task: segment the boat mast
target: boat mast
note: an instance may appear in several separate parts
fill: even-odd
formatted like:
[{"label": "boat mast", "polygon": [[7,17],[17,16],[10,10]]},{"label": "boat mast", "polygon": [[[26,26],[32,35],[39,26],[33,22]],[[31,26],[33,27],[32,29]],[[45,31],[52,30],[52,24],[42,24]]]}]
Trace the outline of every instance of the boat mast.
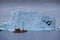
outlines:
[{"label": "boat mast", "polygon": [[22,30],[24,30],[24,20],[22,26],[23,27]]}]

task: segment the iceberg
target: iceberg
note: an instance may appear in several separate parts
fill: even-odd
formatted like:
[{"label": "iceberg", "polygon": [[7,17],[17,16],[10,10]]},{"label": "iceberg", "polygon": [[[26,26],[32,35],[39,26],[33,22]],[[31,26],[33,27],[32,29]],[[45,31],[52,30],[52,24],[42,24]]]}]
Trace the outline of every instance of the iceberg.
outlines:
[{"label": "iceberg", "polygon": [[10,14],[12,14],[8,23],[3,26],[3,25],[1,26],[5,27],[6,25],[6,29],[10,31],[12,31],[16,28],[20,28],[22,30],[23,29],[22,25],[23,27],[23,21],[24,23],[24,29],[29,30],[55,30],[56,28],[56,21],[55,17],[44,15],[41,16],[41,13],[34,12],[23,10],[17,10],[19,11],[15,11]]}]

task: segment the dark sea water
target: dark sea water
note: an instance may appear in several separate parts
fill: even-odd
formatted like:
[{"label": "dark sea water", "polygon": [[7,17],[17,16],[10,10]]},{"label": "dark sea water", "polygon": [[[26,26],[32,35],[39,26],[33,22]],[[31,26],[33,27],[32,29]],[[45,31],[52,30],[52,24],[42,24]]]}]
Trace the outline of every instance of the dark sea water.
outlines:
[{"label": "dark sea water", "polygon": [[0,31],[0,40],[60,40],[60,30],[56,30],[54,31],[29,31],[25,33],[15,33],[7,31]]}]

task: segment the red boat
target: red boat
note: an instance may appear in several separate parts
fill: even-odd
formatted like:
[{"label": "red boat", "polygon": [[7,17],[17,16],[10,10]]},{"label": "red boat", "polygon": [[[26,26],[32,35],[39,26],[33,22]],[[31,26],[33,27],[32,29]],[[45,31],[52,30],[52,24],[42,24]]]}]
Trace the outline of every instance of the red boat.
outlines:
[{"label": "red boat", "polygon": [[18,28],[19,29],[14,29],[16,30],[12,32],[17,33],[23,33],[27,32],[27,30],[23,30],[25,29],[21,30]]},{"label": "red boat", "polygon": [[19,28],[14,28],[16,29],[12,32],[17,33],[24,33],[28,31],[26,30],[24,30],[24,21],[23,24],[23,29],[22,30]]}]

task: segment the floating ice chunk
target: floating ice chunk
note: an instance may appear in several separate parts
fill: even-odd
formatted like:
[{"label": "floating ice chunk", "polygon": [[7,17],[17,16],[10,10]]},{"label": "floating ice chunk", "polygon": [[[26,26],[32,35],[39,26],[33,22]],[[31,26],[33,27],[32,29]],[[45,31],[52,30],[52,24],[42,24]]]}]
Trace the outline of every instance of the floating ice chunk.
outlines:
[{"label": "floating ice chunk", "polygon": [[7,30],[4,28],[0,28],[0,30]]},{"label": "floating ice chunk", "polygon": [[7,22],[4,21],[0,23],[0,28],[8,29],[7,28]]}]

